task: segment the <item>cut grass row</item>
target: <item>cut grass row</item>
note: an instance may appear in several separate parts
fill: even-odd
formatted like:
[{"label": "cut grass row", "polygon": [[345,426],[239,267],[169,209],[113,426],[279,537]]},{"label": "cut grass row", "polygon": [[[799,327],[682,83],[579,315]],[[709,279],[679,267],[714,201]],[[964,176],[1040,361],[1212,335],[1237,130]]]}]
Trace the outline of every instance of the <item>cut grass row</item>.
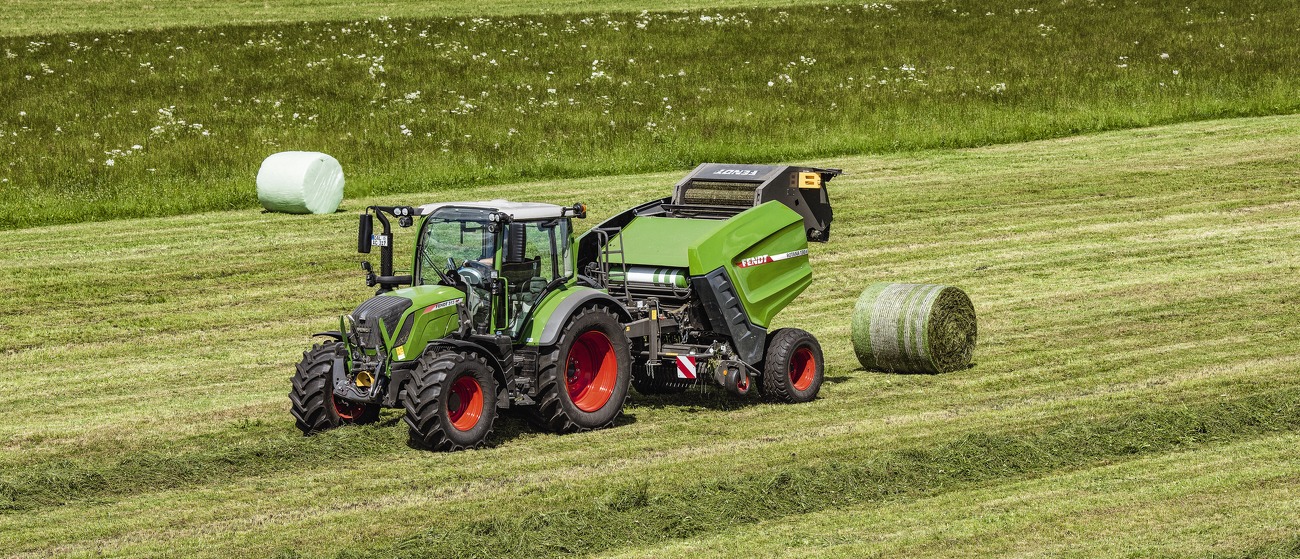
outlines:
[{"label": "cut grass row", "polygon": [[[1101,466],[1067,470],[1051,475],[974,486],[918,499],[893,498],[782,518],[778,521],[738,525],[724,531],[619,553],[614,557],[844,557],[939,556],[954,558],[1001,556],[1044,557],[1137,557],[1290,558],[1300,554],[1294,519],[1300,514],[1300,502],[1293,493],[1298,482],[1291,455],[1300,438],[1293,434],[1116,461]],[[1158,527],[1160,537],[1152,538],[1152,529]]]},{"label": "cut grass row", "polygon": [[932,1],[604,15],[532,15],[496,18],[387,19],[0,38],[0,209],[0,228],[255,207],[254,178],[262,158],[277,151],[300,149],[333,153],[346,167],[349,197],[446,190],[508,181],[684,169],[706,160],[754,162],[983,145],[1196,119],[1290,113],[1300,108],[1297,98],[1300,8],[1288,2],[1199,0],[1175,7],[1158,4],[1028,1],[1013,8],[994,1]]},{"label": "cut grass row", "polygon": [[[572,436],[543,435],[507,419],[493,449],[435,455],[406,448],[400,415],[389,411],[379,425],[300,438],[286,413],[287,376],[308,337],[367,296],[356,270],[351,215],[297,217],[242,211],[9,231],[0,236],[0,276],[15,295],[0,302],[0,368],[23,373],[0,377],[0,442],[0,540],[18,556],[161,555],[223,556],[440,555],[665,554],[776,555],[795,545],[832,555],[875,552],[864,516],[925,509],[937,498],[978,513],[966,527],[997,518],[977,511],[990,494],[1015,503],[1034,484],[1066,483],[1078,473],[1125,467],[1146,477],[1214,466],[1222,453],[1242,449],[1262,466],[1230,461],[1224,479],[1205,479],[1187,492],[1201,499],[1170,554],[1286,549],[1278,530],[1295,528],[1292,501],[1277,501],[1279,458],[1296,436],[1297,304],[1300,208],[1295,197],[1300,117],[1272,117],[1104,134],[1031,144],[819,161],[850,172],[829,185],[837,219],[832,243],[812,246],[816,282],[779,320],[812,330],[826,346],[829,380],[819,401],[801,406],[751,405],[714,394],[632,399],[627,419],[614,429]],[[847,313],[862,286],[877,280],[943,282],[971,292],[982,321],[975,369],[942,376],[880,375],[859,370],[848,343]],[[474,195],[590,204],[593,221],[668,190],[676,173],[491,187]],[[926,556],[977,555],[1019,549],[1019,530],[992,531],[941,546],[903,533],[887,553]],[[1045,524],[1036,534],[1084,555],[1115,555],[1090,519],[1087,531]],[[1250,514],[1224,519],[1212,511],[1240,509],[1233,490],[1240,479],[1260,480]],[[811,516],[832,519],[806,543],[773,536]],[[1124,540],[1149,547],[1166,536],[1158,524],[1134,524]],[[367,203],[409,203],[451,199],[453,192],[349,201],[351,211]],[[1124,491],[1113,490],[1087,503],[1094,509],[1134,507]],[[1034,508],[1041,515],[1066,515],[1078,508],[1065,500]],[[937,520],[918,520],[907,530],[943,531]],[[1165,506],[1154,496],[1139,503],[1152,511]],[[1239,535],[1215,543],[1197,533]],[[606,521],[620,530],[583,530]]]}]

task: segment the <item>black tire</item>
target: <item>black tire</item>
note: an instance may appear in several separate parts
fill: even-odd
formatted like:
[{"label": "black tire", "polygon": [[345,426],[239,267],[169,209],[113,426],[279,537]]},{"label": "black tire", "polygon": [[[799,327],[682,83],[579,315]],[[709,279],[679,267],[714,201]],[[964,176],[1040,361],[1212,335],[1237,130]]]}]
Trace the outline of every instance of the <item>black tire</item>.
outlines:
[{"label": "black tire", "polygon": [[824,364],[822,351],[819,343],[811,333],[798,329],[778,329],[768,335],[762,379],[760,387],[765,398],[771,401],[789,403],[807,402],[815,399],[824,378]]},{"label": "black tire", "polygon": [[495,376],[483,357],[472,352],[452,351],[429,351],[419,358],[402,397],[402,403],[406,412],[404,420],[408,425],[410,441],[414,446],[439,451],[454,451],[481,447],[491,435],[497,415],[498,388]]},{"label": "black tire", "polygon": [[304,352],[303,358],[297,365],[289,395],[292,414],[295,418],[297,427],[306,435],[328,430],[346,424],[371,424],[379,418],[380,406],[376,404],[358,404],[333,396],[332,367],[335,358],[344,354],[345,350],[342,345],[333,340],[315,346],[309,351]]},{"label": "black tire", "polygon": [[603,308],[594,307],[578,311],[564,328],[556,345],[543,350],[540,357],[537,404],[529,409],[530,420],[541,428],[560,433],[578,432],[608,427],[620,415],[627,396],[631,378],[629,342],[617,317]]}]

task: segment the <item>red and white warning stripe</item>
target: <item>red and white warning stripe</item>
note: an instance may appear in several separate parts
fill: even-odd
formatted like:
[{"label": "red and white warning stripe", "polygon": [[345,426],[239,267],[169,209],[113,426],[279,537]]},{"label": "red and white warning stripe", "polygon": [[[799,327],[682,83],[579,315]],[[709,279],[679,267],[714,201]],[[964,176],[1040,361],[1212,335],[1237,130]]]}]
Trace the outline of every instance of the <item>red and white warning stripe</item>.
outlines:
[{"label": "red and white warning stripe", "polygon": [[687,356],[678,356],[676,359],[677,373],[677,377],[683,379],[689,379],[693,380],[697,378],[696,375],[697,366],[695,357]]},{"label": "red and white warning stripe", "polygon": [[801,256],[806,256],[809,252],[808,248],[780,254],[772,255],[765,255],[747,258],[735,263],[738,268],[746,268]]}]

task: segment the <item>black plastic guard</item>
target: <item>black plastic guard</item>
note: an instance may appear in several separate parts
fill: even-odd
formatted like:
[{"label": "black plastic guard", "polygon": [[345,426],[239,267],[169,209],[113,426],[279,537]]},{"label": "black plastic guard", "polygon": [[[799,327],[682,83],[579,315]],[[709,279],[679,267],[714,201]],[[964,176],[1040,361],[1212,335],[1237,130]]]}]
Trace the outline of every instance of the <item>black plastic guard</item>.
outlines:
[{"label": "black plastic guard", "polygon": [[763,360],[767,333],[766,329],[751,322],[738,295],[724,268],[720,267],[704,276],[691,278],[693,289],[700,301],[710,324],[711,330],[716,334],[730,337],[739,357],[748,364],[755,365]]}]

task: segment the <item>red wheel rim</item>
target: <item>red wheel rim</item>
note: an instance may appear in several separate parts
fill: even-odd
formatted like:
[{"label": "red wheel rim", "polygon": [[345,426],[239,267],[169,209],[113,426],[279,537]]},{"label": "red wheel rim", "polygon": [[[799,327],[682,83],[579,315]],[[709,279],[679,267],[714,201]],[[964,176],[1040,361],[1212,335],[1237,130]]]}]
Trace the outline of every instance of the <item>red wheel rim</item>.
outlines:
[{"label": "red wheel rim", "polygon": [[476,426],[483,414],[484,404],[484,397],[481,385],[473,376],[466,374],[457,378],[451,387],[447,402],[447,415],[453,427],[460,431],[468,431]]},{"label": "red wheel rim", "polygon": [[798,347],[791,358],[789,374],[791,386],[796,390],[802,391],[807,389],[812,385],[816,372],[816,361],[813,352],[807,347]]},{"label": "red wheel rim", "polygon": [[565,378],[567,390],[571,400],[577,408],[585,412],[594,412],[604,407],[610,399],[617,383],[618,369],[617,359],[612,343],[604,333],[597,331],[588,331],[579,336],[569,350],[566,360]]},{"label": "red wheel rim", "polygon": [[365,413],[365,405],[359,404],[334,396],[332,400],[337,415],[346,422],[353,422]]}]

